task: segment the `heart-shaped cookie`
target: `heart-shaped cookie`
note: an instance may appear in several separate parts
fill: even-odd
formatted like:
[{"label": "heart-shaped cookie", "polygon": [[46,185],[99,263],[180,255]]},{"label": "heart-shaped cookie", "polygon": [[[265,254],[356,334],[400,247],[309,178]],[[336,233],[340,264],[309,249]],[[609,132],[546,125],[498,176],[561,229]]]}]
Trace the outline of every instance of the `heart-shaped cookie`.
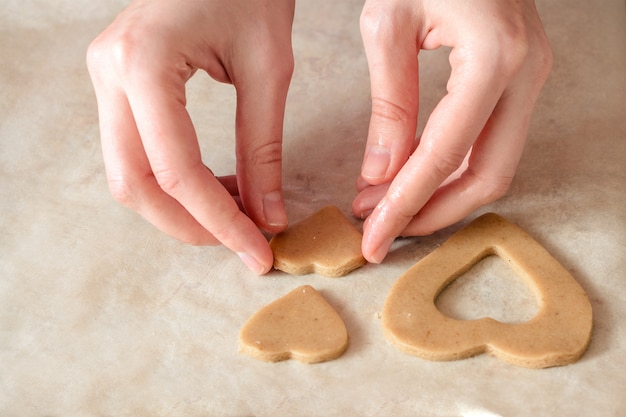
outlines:
[{"label": "heart-shaped cookie", "polygon": [[320,294],[312,286],[306,285],[296,288],[287,294],[264,307],[252,316],[241,329],[239,337],[240,351],[260,360],[274,362],[292,358],[305,363],[314,363],[326,361],[339,357],[346,349],[348,345],[348,334],[343,321],[337,313]]},{"label": "heart-shaped cookie", "polygon": [[302,275],[314,272],[329,277],[338,277],[343,276],[366,263],[361,251],[361,245],[362,235],[350,222],[337,207],[327,206],[308,218],[290,227],[286,230],[274,236],[270,241],[270,246],[274,254],[274,267],[285,272],[296,275]]},{"label": "heart-shaped cookie", "polygon": [[[583,355],[590,341],[592,329],[592,308],[585,292],[572,276],[540,245],[521,229],[496,214],[490,213],[478,218],[416,264],[397,280],[386,299],[382,313],[383,330],[388,339],[402,351],[430,360],[449,360],[460,359],[487,352],[515,365],[536,368],[564,365],[575,361]],[[534,291],[540,303],[538,314],[529,321],[518,324],[504,324],[489,318],[464,321],[446,317],[435,307],[435,300],[447,285],[470,268],[481,259],[490,255],[498,255],[514,269]]]}]

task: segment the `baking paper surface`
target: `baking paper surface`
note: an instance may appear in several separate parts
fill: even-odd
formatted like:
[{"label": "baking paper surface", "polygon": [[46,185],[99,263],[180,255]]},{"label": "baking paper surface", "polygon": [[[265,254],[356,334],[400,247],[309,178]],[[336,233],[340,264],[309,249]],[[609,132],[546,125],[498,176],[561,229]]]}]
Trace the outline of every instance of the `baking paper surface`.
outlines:
[{"label": "baking paper surface", "polygon": [[[384,416],[617,415],[626,408],[626,331],[626,216],[625,19],[624,2],[538,1],[538,7],[554,50],[554,69],[539,99],[519,169],[507,197],[474,213],[461,223],[427,237],[398,240],[383,265],[366,265],[344,278],[330,279],[315,275],[296,277],[276,272],[257,278],[226,248],[190,247],[163,235],[137,215],[113,201],[108,192],[100,149],[96,103],[84,62],[86,46],[114,17],[126,2],[64,1],[55,3],[5,1],[0,14],[0,300],[0,416]],[[486,355],[455,362],[431,362],[403,354],[383,338],[379,311],[391,286],[404,271],[447,239],[455,231],[484,211],[495,211],[526,230],[558,259],[586,290],[594,309],[594,333],[588,352],[574,365],[543,370],[520,369]],[[332,203],[349,216],[367,133],[370,106],[368,71],[357,25],[362,1],[298,1],[293,37],[296,66],[287,104],[284,149],[284,186],[288,215],[293,223]],[[238,329],[258,309],[304,283],[312,285],[324,295],[343,318],[351,338],[347,352],[335,361],[310,366],[291,361],[268,365],[237,352]],[[234,173],[234,89],[198,73],[188,84],[189,110],[196,124],[205,162],[219,175]],[[488,314],[512,321],[532,314],[533,300],[526,293],[497,280],[499,265],[483,265],[456,296],[447,294],[448,309],[461,306],[469,317]],[[444,92],[449,69],[446,49],[420,53],[421,99],[420,126]]]}]

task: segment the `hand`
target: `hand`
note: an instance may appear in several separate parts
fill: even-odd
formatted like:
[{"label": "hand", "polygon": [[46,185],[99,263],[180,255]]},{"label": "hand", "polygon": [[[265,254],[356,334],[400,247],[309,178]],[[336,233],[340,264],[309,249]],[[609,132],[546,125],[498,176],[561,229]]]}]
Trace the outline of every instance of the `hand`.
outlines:
[{"label": "hand", "polygon": [[[163,231],[185,242],[198,245],[223,244],[237,253],[254,272],[262,275],[271,268],[273,261],[271,249],[258,227],[270,232],[278,232],[286,227],[287,220],[282,197],[281,174],[282,131],[286,97],[293,70],[293,54],[291,46],[291,30],[294,12],[294,0],[211,0],[182,2],[174,0],[134,0],[89,47],[87,61],[98,101],[102,147],[109,187],[115,199],[136,211]],[[185,83],[200,68],[216,80],[234,84],[237,95],[236,126],[237,177],[218,179],[203,164],[194,127],[186,110]],[[231,194],[239,195],[245,214]]]},{"label": "hand", "polygon": [[[359,193],[353,203],[353,213],[367,219],[364,225],[363,254],[369,262],[380,263],[386,255],[394,239],[400,235],[426,235],[460,220],[476,209],[501,197],[508,190],[522,153],[534,104],[551,68],[551,50],[532,0],[367,0],[361,15],[361,30],[371,77],[372,112],[362,171],[357,186]],[[430,116],[419,139],[415,139],[418,110],[418,51],[438,48],[442,45],[451,47],[449,58],[451,70],[447,91]]]}]

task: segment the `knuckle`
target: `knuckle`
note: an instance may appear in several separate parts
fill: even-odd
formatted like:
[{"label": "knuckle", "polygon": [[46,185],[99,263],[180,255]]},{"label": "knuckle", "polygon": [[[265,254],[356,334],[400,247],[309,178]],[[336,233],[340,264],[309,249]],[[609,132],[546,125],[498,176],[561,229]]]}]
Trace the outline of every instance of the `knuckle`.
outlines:
[{"label": "knuckle", "polygon": [[498,39],[500,64],[505,72],[514,72],[522,66],[526,60],[530,49],[530,40],[528,31],[525,20],[522,16],[514,13],[494,27],[493,36]]},{"label": "knuckle", "polygon": [[170,195],[174,196],[180,188],[182,183],[182,176],[180,172],[176,169],[171,167],[162,167],[164,168],[155,169],[153,172],[156,181],[160,188],[165,192]]},{"label": "knuckle", "polygon": [[96,74],[117,73],[122,74],[131,73],[135,70],[141,70],[140,66],[139,57],[148,50],[145,38],[138,33],[138,29],[127,29],[125,30],[118,30],[111,33],[103,33],[91,42],[87,49],[87,65],[90,72]]},{"label": "knuckle", "polygon": [[214,224],[209,231],[217,240],[223,244],[226,242],[234,241],[236,232],[239,229],[235,226],[245,222],[244,215],[242,211],[236,210],[223,213],[223,217],[221,218],[219,223]]},{"label": "knuckle", "polygon": [[100,36],[92,41],[87,48],[86,59],[87,68],[89,73],[94,80],[104,80],[114,75],[115,73],[113,54],[110,37],[105,34],[101,34]]},{"label": "knuckle", "polygon": [[361,13],[359,22],[362,35],[367,35],[375,33],[380,28],[381,16],[372,6],[366,4],[363,8]]},{"label": "knuckle", "polygon": [[505,79],[510,79],[523,67],[526,61],[528,52],[527,45],[511,40],[505,40],[501,37],[497,43],[492,43],[499,46],[490,50],[483,48],[473,65],[481,65],[486,62],[492,64],[488,67],[488,71],[491,75],[503,77]]},{"label": "knuckle", "polygon": [[254,55],[254,66],[257,70],[256,72],[265,78],[265,83],[269,82],[276,86],[287,86],[290,82],[295,68],[294,57],[290,47],[275,42],[270,44],[264,49],[259,50]]},{"label": "knuckle", "polygon": [[[490,62],[487,72],[495,76],[499,76],[510,79],[523,72],[534,80],[533,85],[542,85],[548,77],[552,67],[552,51],[549,41],[542,30],[533,31],[526,26],[524,22],[519,22],[515,20],[511,20],[491,29],[491,42],[476,43],[475,55],[471,56],[474,65],[483,65]],[[483,71],[488,67],[482,66]]]},{"label": "knuckle", "polygon": [[122,175],[116,176],[111,175],[107,177],[108,186],[110,193],[115,200],[125,206],[131,208],[135,208],[137,199],[136,196],[136,187],[133,182],[129,181],[128,178]]},{"label": "knuckle", "polygon": [[433,162],[431,170],[433,178],[438,182],[442,182],[460,167],[466,155],[466,151],[456,150],[440,150],[432,149],[427,159]]},{"label": "knuckle", "polygon": [[265,62],[265,65],[267,65],[267,69],[266,73],[271,74],[274,80],[280,85],[289,84],[291,80],[295,67],[293,54],[289,53],[280,55],[280,59],[273,59],[268,62]]},{"label": "knuckle", "polygon": [[536,76],[540,81],[543,84],[552,70],[553,62],[553,55],[551,47],[547,38],[544,34],[537,42],[537,47],[533,49],[534,65],[534,69]]},{"label": "knuckle", "polygon": [[512,18],[488,27],[473,35],[472,42],[468,44],[468,53],[463,56],[467,64],[478,66],[483,72],[487,70],[488,74],[509,78],[515,74],[526,64],[530,51],[530,36],[522,21]]},{"label": "knuckle", "polygon": [[505,175],[495,176],[479,176],[474,173],[470,173],[474,178],[474,187],[477,191],[477,203],[481,206],[491,203],[505,196],[508,191],[514,177]]},{"label": "knuckle", "polygon": [[403,106],[381,97],[372,97],[372,116],[384,120],[392,122],[412,122],[417,119],[417,114],[409,111]]},{"label": "knuckle", "polygon": [[89,45],[87,49],[86,56],[86,60],[87,66],[90,72],[96,72],[100,68],[103,61],[104,61],[103,56],[104,50],[99,38],[95,38]]},{"label": "knuckle", "polygon": [[391,48],[397,48],[398,42],[402,42],[407,40],[407,29],[414,27],[418,15],[412,4],[404,4],[401,2],[368,2],[363,8],[359,20],[360,30],[363,41],[367,44],[373,44],[380,47]]},{"label": "knuckle", "polygon": [[513,179],[509,178],[502,177],[488,182],[483,189],[483,193],[481,203],[483,205],[490,203],[499,199],[505,196]]},{"label": "knuckle", "polygon": [[413,202],[409,200],[404,192],[400,189],[394,189],[396,190],[391,190],[384,202],[384,211],[393,212],[393,220],[399,224],[405,225],[417,214],[417,210],[414,206]]},{"label": "knuckle", "polygon": [[141,37],[138,36],[131,31],[126,31],[113,40],[109,46],[109,57],[113,65],[122,72],[133,71],[137,65],[137,58],[141,51],[145,51]]},{"label": "knuckle", "polygon": [[498,38],[501,52],[499,55],[501,68],[507,73],[516,73],[522,66],[529,65],[537,73],[547,76],[552,66],[552,54],[549,42],[545,34],[541,28],[533,30],[534,26],[529,26],[523,18],[518,16],[518,18],[512,18],[500,26],[495,34]]},{"label": "knuckle", "polygon": [[511,47],[505,48],[508,52],[503,54],[502,58],[499,63],[499,67],[501,68],[501,72],[509,76],[513,76],[515,74],[523,67],[526,62],[528,54],[528,50],[527,45],[514,44],[516,45],[511,45]]},{"label": "knuckle", "polygon": [[366,4],[361,13],[359,22],[360,26],[360,30],[363,38],[370,39],[379,39],[386,36],[389,32],[390,22],[394,15],[387,8],[376,5]]},{"label": "knuckle", "polygon": [[261,144],[248,150],[239,153],[238,157],[239,161],[247,165],[258,166],[272,166],[276,164],[280,164],[282,161],[282,145],[281,141],[273,141]]}]

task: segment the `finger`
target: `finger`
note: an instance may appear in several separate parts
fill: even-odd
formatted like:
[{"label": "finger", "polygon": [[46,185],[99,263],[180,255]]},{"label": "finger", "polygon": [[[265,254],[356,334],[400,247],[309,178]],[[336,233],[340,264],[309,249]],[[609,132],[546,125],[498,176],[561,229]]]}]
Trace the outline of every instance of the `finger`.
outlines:
[{"label": "finger", "polygon": [[438,188],[461,164],[488,119],[503,91],[510,74],[500,63],[489,58],[491,52],[485,49],[460,46],[452,50],[450,57],[452,70],[448,86],[448,93],[437,105],[427,122],[418,147],[393,181],[386,195],[374,210],[364,225],[363,254],[371,262],[380,262],[386,255],[394,238],[400,234]]},{"label": "finger", "polygon": [[419,98],[418,63],[417,59],[418,49],[415,34],[419,23],[414,19],[412,10],[399,10],[378,0],[370,0],[365,4],[360,21],[362,38],[367,58],[370,75],[372,106],[368,137],[360,176],[370,184],[379,184],[390,181],[400,169],[407,159],[414,141],[416,130]]},{"label": "finger", "polygon": [[373,211],[376,206],[382,199],[385,195],[388,189],[390,184],[386,183],[387,184],[371,185],[362,189],[361,189],[353,201],[352,208],[353,213],[359,218],[364,219],[368,217]]},{"label": "finger", "polygon": [[237,179],[235,175],[230,175],[226,176],[220,176],[216,177],[223,187],[228,191],[230,195],[234,197],[239,196],[238,186],[237,183]]},{"label": "finger", "polygon": [[220,244],[217,240],[189,214],[187,210],[158,186],[145,153],[126,95],[120,88],[109,82],[99,75],[93,75],[99,113],[102,149],[108,184],[113,197],[121,203],[133,209],[163,232],[182,241],[194,244],[209,245]]},{"label": "finger", "polygon": [[[354,200],[352,205],[353,213],[358,217],[364,219],[369,216],[375,207],[385,195],[389,187],[389,183],[385,183],[377,185],[371,185],[361,176],[357,177],[356,188],[358,193]],[[419,143],[419,137],[415,139],[412,149],[413,152]],[[451,181],[452,176],[447,179]]]},{"label": "finger", "polygon": [[236,132],[237,152],[237,177],[240,197],[246,212],[257,225],[269,232],[276,233],[286,228],[288,221],[283,199],[282,184],[282,148],[283,126],[286,98],[293,70],[293,58],[291,49],[290,36],[271,43],[262,53],[248,55],[245,62],[237,64],[239,71],[235,73],[233,82],[237,90]]},{"label": "finger", "polygon": [[[216,176],[217,179],[221,184],[228,192],[237,204],[240,210],[245,212],[245,210],[240,199],[239,194],[236,175],[229,175],[225,176]],[[208,171],[213,175],[214,175],[213,171],[209,167],[205,165]]]},{"label": "finger", "polygon": [[[388,183],[376,185],[369,185],[359,178],[357,185],[357,189],[359,192],[355,198],[352,207],[353,213],[358,217],[364,219],[368,217],[373,211],[377,204],[383,199],[389,188],[390,184]],[[467,168],[468,163],[466,158],[456,171],[452,174],[442,183],[442,187],[460,177],[461,175]],[[404,235],[407,233],[406,228],[403,234]]]},{"label": "finger", "polygon": [[223,176],[217,177],[218,180],[222,185],[228,192],[237,204],[239,210],[245,213],[245,209],[239,195],[238,187],[237,183],[237,179],[235,175],[230,175],[228,176]]},{"label": "finger", "polygon": [[[160,62],[167,62],[171,65],[152,69],[149,73],[136,73],[126,86],[130,103],[145,150],[153,172],[160,187],[183,206],[195,219],[217,239],[227,247],[237,253],[252,270],[259,274],[267,272],[272,266],[273,256],[267,242],[255,225],[239,208],[228,192],[212,174],[202,164],[197,138],[190,118],[185,108],[184,84],[189,75],[184,72],[185,60],[173,57],[161,57]],[[171,222],[178,222],[177,218],[172,218]]]},{"label": "finger", "polygon": [[470,156],[461,175],[437,190],[432,197],[409,223],[402,233],[404,235],[426,235],[461,220],[475,210],[504,196],[512,181],[525,145],[533,107],[542,83],[525,82],[531,79],[525,79],[515,87],[507,89],[472,148]]},{"label": "finger", "polygon": [[370,186],[371,186],[360,174],[356,182],[356,190],[359,192]]},{"label": "finger", "polygon": [[[229,193],[233,197],[240,195],[239,194],[236,175],[227,175],[225,176],[216,176],[218,180],[222,185]],[[215,176],[212,170],[207,166],[205,164],[205,167],[211,174]]]}]

